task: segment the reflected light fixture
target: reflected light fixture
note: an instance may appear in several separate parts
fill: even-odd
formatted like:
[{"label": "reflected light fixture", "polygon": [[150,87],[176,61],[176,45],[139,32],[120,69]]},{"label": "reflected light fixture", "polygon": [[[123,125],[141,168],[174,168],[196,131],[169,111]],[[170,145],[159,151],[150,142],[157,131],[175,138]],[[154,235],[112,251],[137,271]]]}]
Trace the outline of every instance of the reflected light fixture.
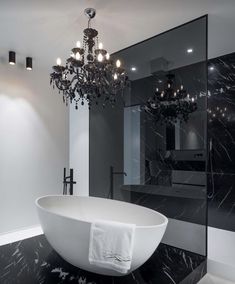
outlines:
[{"label": "reflected light fixture", "polygon": [[119,60],[113,61],[108,53],[104,48],[103,44],[98,39],[98,31],[92,28],[91,27],[91,20],[96,16],[96,10],[92,8],[87,8],[84,12],[88,19],[88,27],[83,32],[83,42],[77,41],[76,46],[72,48],[70,56],[63,66],[61,59],[57,57],[57,65],[53,66],[53,73],[49,74],[51,78],[50,82],[55,89],[55,87],[63,94],[63,99],[66,104],[74,102],[76,110],[80,101],[82,106],[87,100],[89,108],[94,104],[98,104],[101,100],[103,107],[108,103],[113,106],[116,101],[117,95],[122,94],[127,83],[127,78],[125,70],[122,66],[122,62]]},{"label": "reflected light fixture", "polygon": [[209,122],[211,122],[215,120],[216,119],[221,121],[225,120],[229,120],[229,115],[227,109],[227,107],[222,107],[216,106],[218,107],[210,108],[207,109]]},{"label": "reflected light fixture", "polygon": [[9,51],[9,64],[11,65],[15,65],[16,63],[16,53],[13,51]]},{"label": "reflected light fixture", "polygon": [[187,51],[187,53],[193,53],[193,48],[188,48]]},{"label": "reflected light fixture", "polygon": [[184,88],[183,84],[178,88],[176,88],[175,80],[175,75],[170,73],[166,75],[167,79],[165,83],[165,87],[163,90],[159,90],[159,88],[156,88],[154,96],[148,99],[145,109],[146,111],[151,113],[157,121],[168,123],[176,123],[178,120],[186,122],[188,121],[190,113],[191,113],[197,110],[197,104],[194,97],[190,97],[190,96]]},{"label": "reflected light fixture", "polygon": [[26,69],[30,71],[31,71],[33,67],[32,66],[32,57],[26,57]]},{"label": "reflected light fixture", "polygon": [[137,70],[137,69],[134,65],[132,68],[131,66],[131,71],[133,71],[133,72]]}]

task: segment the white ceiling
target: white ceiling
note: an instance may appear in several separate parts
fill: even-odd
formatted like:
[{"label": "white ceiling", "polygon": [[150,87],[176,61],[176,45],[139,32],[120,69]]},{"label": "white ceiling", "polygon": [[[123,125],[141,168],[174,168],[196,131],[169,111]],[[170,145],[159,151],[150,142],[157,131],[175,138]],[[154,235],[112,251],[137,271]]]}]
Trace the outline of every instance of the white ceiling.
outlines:
[{"label": "white ceiling", "polygon": [[[87,24],[87,20],[83,13],[85,7],[93,7],[97,9],[97,15],[92,24],[100,33],[100,39],[103,43],[105,48],[111,53],[181,24],[208,13],[209,15],[209,43],[211,43],[211,57],[215,54],[220,54],[235,50],[235,44],[233,32],[235,25],[235,0],[66,0],[0,0],[0,59],[7,57],[7,50],[15,50],[18,56],[18,60],[24,60],[24,56],[32,56],[37,64],[42,64],[50,67],[58,56],[64,58],[68,57],[70,49],[74,46],[76,41],[82,38],[82,32]],[[226,49],[226,43],[228,39],[229,48]]]}]

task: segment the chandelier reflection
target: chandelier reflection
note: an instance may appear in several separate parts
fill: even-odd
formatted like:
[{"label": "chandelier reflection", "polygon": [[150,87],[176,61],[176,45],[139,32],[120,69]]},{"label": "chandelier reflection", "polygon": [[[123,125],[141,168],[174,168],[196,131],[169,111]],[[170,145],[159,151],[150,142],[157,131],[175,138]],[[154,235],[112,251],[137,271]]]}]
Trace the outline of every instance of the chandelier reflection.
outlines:
[{"label": "chandelier reflection", "polygon": [[56,87],[63,96],[63,99],[66,104],[74,102],[76,110],[78,108],[78,104],[80,101],[83,106],[85,101],[87,101],[89,108],[94,104],[101,102],[104,107],[108,103],[114,105],[119,94],[123,94],[123,91],[127,83],[127,78],[125,69],[121,67],[121,61],[117,60],[115,63],[111,58],[107,51],[103,48],[103,44],[98,41],[98,31],[90,27],[90,20],[95,17],[96,13],[95,9],[91,8],[85,9],[85,14],[88,18],[88,27],[83,32],[83,43],[77,42],[76,46],[72,49],[70,57],[66,61],[65,67],[63,66],[60,58],[57,59],[57,65],[53,66],[53,73],[49,74],[51,78],[50,82],[54,88]]},{"label": "chandelier reflection", "polygon": [[228,110],[227,112],[227,107],[220,107],[218,106],[214,108],[210,108],[206,111],[208,112],[208,116],[209,122],[216,121],[214,120],[218,120],[222,121],[225,120],[229,121]]},{"label": "chandelier reflection", "polygon": [[190,96],[187,92],[182,85],[177,89],[174,81],[175,75],[170,73],[166,75],[167,79],[165,84],[165,88],[162,90],[156,89],[154,96],[148,99],[146,106],[146,111],[152,113],[157,121],[168,123],[175,123],[179,120],[182,121],[187,122],[191,113],[197,110],[197,104],[194,97],[190,97]]}]

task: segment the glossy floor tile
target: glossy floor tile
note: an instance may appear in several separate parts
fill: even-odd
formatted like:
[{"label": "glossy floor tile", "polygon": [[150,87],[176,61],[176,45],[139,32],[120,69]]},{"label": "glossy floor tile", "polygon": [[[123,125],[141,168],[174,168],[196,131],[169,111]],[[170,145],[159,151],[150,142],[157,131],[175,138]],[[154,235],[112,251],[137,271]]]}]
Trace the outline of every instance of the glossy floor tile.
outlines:
[{"label": "glossy floor tile", "polygon": [[[201,265],[205,262],[205,257],[176,248],[162,244],[158,248],[154,254],[141,268],[126,276],[120,277],[116,277],[104,276],[91,273],[82,270],[69,264],[65,261],[51,248],[43,234],[32,238],[2,246],[0,248],[0,284],[59,284],[63,283],[90,284],[149,284],[175,284],[180,283],[194,271],[199,267],[201,276],[205,273],[205,267]],[[191,284],[197,283],[198,279],[194,277],[190,281]]]}]

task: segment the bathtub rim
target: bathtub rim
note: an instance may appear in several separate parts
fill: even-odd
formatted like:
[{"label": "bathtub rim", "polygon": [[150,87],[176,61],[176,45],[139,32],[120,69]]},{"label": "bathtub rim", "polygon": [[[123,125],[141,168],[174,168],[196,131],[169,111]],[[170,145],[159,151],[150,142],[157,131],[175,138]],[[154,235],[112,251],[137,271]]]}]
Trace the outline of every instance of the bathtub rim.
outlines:
[{"label": "bathtub rim", "polygon": [[[42,207],[39,203],[40,200],[49,197],[64,197],[64,198],[68,197],[85,198],[100,199],[104,199],[117,202],[124,203],[132,206],[144,208],[144,209],[162,217],[164,221],[162,223],[155,225],[136,225],[136,229],[140,229],[166,227],[168,223],[168,218],[164,215],[159,212],[152,209],[148,208],[147,207],[131,203],[124,201],[115,200],[106,198],[89,196],[69,195],[65,195],[59,194],[55,195],[51,194],[53,195],[45,195],[38,197],[35,201],[35,205],[43,211],[68,219],[83,222],[88,224],[92,224],[92,221],[82,220],[84,219],[70,217],[57,213],[51,211]],[[129,224],[131,223],[126,223]]]}]

